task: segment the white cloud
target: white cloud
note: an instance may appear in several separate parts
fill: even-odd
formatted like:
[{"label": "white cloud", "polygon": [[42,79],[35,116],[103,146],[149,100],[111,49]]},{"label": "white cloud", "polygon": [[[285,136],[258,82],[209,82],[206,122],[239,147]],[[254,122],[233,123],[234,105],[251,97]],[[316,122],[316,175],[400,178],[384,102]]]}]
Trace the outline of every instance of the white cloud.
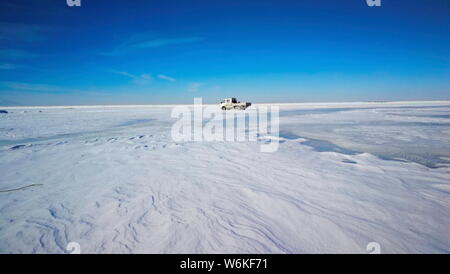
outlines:
[{"label": "white cloud", "polygon": [[121,71],[112,70],[113,73],[121,75],[128,77],[132,79],[136,79],[138,77],[134,75],[127,72]]},{"label": "white cloud", "polygon": [[161,74],[157,75],[158,78],[172,82],[175,82],[176,80],[177,79],[164,75]]},{"label": "white cloud", "polygon": [[150,74],[146,74],[136,75],[123,71],[120,71],[112,70],[112,72],[117,74],[125,76],[131,79],[133,84],[142,85],[146,84],[151,83],[153,79],[151,75]]}]

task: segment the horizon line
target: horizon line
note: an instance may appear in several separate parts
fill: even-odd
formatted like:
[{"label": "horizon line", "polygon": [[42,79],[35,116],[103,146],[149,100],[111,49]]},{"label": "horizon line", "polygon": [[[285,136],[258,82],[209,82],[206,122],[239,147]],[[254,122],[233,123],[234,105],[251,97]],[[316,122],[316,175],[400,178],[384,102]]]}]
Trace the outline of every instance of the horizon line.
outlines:
[{"label": "horizon line", "polygon": [[[252,106],[257,105],[307,105],[340,104],[390,104],[401,103],[405,104],[416,103],[446,103],[450,104],[450,99],[443,100],[405,100],[385,101],[381,100],[359,101],[334,102],[330,101],[318,102],[295,102],[263,103],[252,103]],[[175,104],[107,104],[85,105],[27,105],[19,106],[21,105],[11,106],[0,106],[0,108],[5,109],[23,109],[30,108],[28,109],[39,108],[85,108],[108,107],[160,107],[183,106],[190,106],[194,103],[188,104],[179,104],[173,103]],[[210,103],[203,103],[201,104],[206,106],[211,105],[218,105],[219,103],[214,104]]]}]

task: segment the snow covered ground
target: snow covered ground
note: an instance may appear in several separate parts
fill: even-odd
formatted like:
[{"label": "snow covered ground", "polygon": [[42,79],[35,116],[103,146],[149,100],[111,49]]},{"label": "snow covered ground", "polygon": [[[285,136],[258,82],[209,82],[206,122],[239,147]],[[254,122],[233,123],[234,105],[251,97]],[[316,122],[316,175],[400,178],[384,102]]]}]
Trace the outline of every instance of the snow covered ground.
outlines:
[{"label": "snow covered ground", "polygon": [[[400,103],[280,104],[280,147],[276,153],[261,153],[259,142],[173,142],[170,131],[175,119],[170,118],[172,107],[163,106],[25,108],[7,108],[8,113],[0,116],[0,253],[65,253],[68,242],[79,242],[82,253],[248,253],[252,252],[283,253],[367,253],[366,247],[369,242],[379,242],[382,253],[450,253],[450,102],[406,102]],[[1,192],[33,185],[17,191]]]}]

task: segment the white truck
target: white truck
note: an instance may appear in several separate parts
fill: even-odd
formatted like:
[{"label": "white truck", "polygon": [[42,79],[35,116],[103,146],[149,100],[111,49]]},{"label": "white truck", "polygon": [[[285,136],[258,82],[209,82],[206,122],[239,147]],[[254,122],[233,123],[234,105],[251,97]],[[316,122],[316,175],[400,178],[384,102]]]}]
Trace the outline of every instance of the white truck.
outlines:
[{"label": "white truck", "polygon": [[226,98],[220,103],[220,107],[222,110],[226,110],[235,109],[244,110],[248,107],[252,105],[251,104],[250,102],[244,102],[242,103],[237,101],[236,98]]}]

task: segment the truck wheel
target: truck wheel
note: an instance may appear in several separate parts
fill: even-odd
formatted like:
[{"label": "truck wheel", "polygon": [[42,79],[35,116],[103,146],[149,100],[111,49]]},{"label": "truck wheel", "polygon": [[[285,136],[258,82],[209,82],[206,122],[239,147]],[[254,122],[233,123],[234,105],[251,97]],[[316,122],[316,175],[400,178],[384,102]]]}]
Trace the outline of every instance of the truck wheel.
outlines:
[{"label": "truck wheel", "polygon": [[225,110],[226,110],[226,107],[224,106],[220,109]]}]

